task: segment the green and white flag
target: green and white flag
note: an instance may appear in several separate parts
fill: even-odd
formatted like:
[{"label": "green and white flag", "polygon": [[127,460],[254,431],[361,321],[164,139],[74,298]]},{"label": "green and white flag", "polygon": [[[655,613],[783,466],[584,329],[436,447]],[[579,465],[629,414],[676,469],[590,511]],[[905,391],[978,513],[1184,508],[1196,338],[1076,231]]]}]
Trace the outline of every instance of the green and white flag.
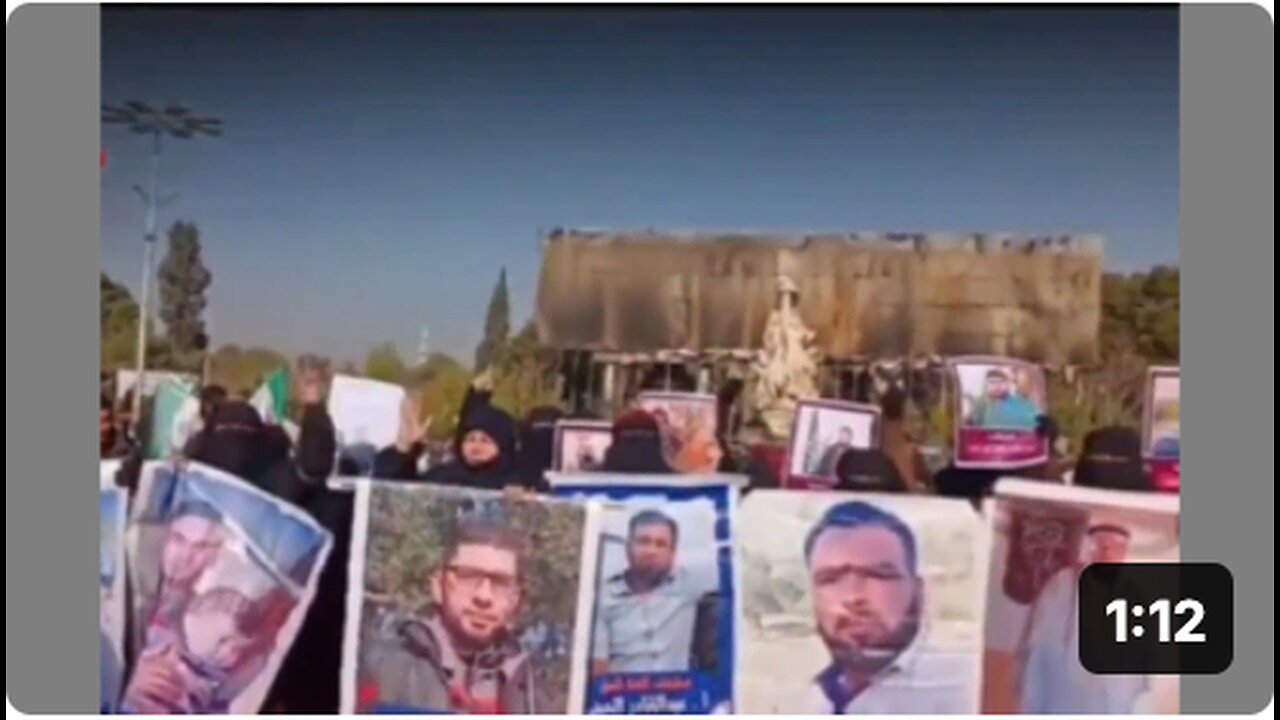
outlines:
[{"label": "green and white flag", "polygon": [[182,448],[193,433],[198,431],[199,417],[199,402],[191,385],[177,380],[165,379],[157,386],[152,409],[151,431],[146,450],[146,459],[157,460],[167,459]]},{"label": "green and white flag", "polygon": [[287,368],[282,367],[268,376],[251,398],[250,402],[266,423],[279,425],[286,421],[289,398],[290,384],[290,375]]}]

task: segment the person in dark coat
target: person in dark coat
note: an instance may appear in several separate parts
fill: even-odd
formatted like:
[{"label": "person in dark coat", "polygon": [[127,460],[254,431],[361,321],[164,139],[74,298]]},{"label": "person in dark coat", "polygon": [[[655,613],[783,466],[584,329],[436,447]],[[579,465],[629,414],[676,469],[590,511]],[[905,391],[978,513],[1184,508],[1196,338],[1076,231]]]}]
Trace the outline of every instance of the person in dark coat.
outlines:
[{"label": "person in dark coat", "polygon": [[946,497],[966,498],[977,504],[985,497],[990,495],[996,481],[1003,476],[1008,475],[1013,471],[1007,471],[973,468],[959,468],[952,463],[938,472],[935,478],[935,486],[939,495]]},{"label": "person in dark coat", "polygon": [[[324,372],[303,372],[300,385],[303,405],[293,473],[275,472],[269,491],[303,509],[333,535],[332,550],[320,575],[316,594],[292,646],[286,656],[263,706],[266,713],[317,714],[338,712],[340,700],[339,683],[326,680],[341,676],[343,630],[345,623],[347,575],[354,507],[352,494],[348,491],[330,489],[325,482],[333,473],[337,447],[335,428],[324,401],[327,378]],[[288,438],[281,427],[267,426],[267,443],[288,443]]]},{"label": "person in dark coat", "polygon": [[549,487],[544,474],[551,469],[554,460],[555,428],[556,422],[565,415],[558,407],[544,406],[531,410],[521,426],[519,448],[519,470],[525,489],[537,492],[547,492]]},{"label": "person in dark coat", "polygon": [[1136,429],[1120,426],[1109,426],[1096,429],[1087,434],[1075,470],[1073,483],[1080,486],[1135,491],[1150,491],[1155,485],[1143,464],[1141,435]]},{"label": "person in dark coat", "polygon": [[202,422],[208,422],[214,409],[221,403],[228,399],[228,393],[224,386],[212,384],[201,388],[198,394],[199,412]]},{"label": "person in dark coat", "polygon": [[648,412],[637,409],[623,413],[615,420],[612,430],[612,442],[605,456],[603,467],[604,472],[636,474],[671,474],[675,472],[664,459],[660,432],[657,420]]},{"label": "person in dark coat", "polygon": [[381,479],[418,481],[435,484],[494,490],[523,485],[517,462],[517,434],[515,422],[504,412],[488,404],[474,404],[468,414],[462,418],[455,436],[454,459],[442,465],[428,469],[425,474],[419,475],[416,469],[417,461],[424,447],[421,436],[402,422],[402,429],[396,444],[380,451],[375,461],[374,477]]},{"label": "person in dark coat", "polygon": [[492,407],[493,380],[491,370],[486,370],[474,378],[468,386],[458,413],[459,423],[455,430],[454,447],[460,445],[463,439],[464,432],[461,420],[467,417],[479,407]]}]

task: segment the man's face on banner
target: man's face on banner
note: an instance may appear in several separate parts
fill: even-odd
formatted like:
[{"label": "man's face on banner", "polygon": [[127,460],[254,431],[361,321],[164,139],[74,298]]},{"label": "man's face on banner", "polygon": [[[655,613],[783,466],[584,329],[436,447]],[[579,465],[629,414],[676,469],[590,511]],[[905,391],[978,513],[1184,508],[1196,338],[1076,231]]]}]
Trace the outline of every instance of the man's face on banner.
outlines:
[{"label": "man's face on banner", "polygon": [[829,528],[820,535],[810,555],[810,572],[817,629],[838,663],[857,666],[883,664],[898,654],[913,639],[918,624],[922,587],[909,566],[905,548],[900,538],[891,530],[875,525],[853,528]]},{"label": "man's face on banner", "polygon": [[1093,531],[1089,536],[1089,562],[1094,563],[1124,563],[1128,557],[1129,537],[1123,533],[1110,530]]},{"label": "man's face on banner", "polygon": [[632,533],[627,546],[628,561],[631,570],[644,577],[653,578],[663,577],[671,571],[674,565],[675,551],[674,538],[670,527],[660,522],[639,524]]},{"label": "man's face on banner", "polygon": [[1000,372],[992,372],[987,375],[986,380],[986,393],[989,398],[999,400],[1008,396],[1010,389],[1010,384],[1007,376]]},{"label": "man's face on banner", "polygon": [[841,427],[838,433],[838,440],[840,444],[847,445],[851,445],[853,441],[853,432],[850,427],[844,426],[846,427]]},{"label": "man's face on banner", "polygon": [[217,522],[209,518],[193,515],[184,515],[173,519],[169,524],[162,557],[163,575],[168,582],[180,584],[191,584],[217,559],[223,543],[222,529]]},{"label": "man's face on banner", "polygon": [[499,634],[511,626],[521,599],[518,558],[513,550],[493,545],[479,544],[464,544],[459,546],[451,559],[434,581],[434,593],[446,624],[462,644],[478,648],[491,644]]}]

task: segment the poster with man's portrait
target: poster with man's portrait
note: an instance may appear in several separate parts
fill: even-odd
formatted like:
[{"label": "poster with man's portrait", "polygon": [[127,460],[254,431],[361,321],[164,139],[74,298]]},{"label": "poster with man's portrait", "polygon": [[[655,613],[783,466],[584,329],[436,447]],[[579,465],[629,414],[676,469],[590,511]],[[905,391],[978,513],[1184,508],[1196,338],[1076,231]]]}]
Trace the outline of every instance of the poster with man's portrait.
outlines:
[{"label": "poster with man's portrait", "polygon": [[741,712],[780,714],[975,714],[978,709],[989,527],[965,500],[855,492],[758,490],[748,495],[739,507],[738,557],[743,599],[739,691]]},{"label": "poster with man's portrait", "polygon": [[956,412],[954,465],[963,468],[1009,469],[1047,462],[1050,450],[1048,438],[1038,431],[1039,418],[1047,413],[1046,387],[1043,369],[1033,364],[1008,358],[971,357],[953,359],[949,363],[953,380]]},{"label": "poster with man's portrait", "polygon": [[1143,424],[1143,446],[1148,468],[1157,486],[1162,489],[1176,491],[1180,486],[1180,367],[1153,367],[1147,371]]},{"label": "poster with man's portrait", "polygon": [[500,492],[393,482],[361,481],[356,487],[341,685],[341,713],[573,714],[581,712],[585,683],[584,656],[589,632],[591,584],[599,506],[546,498],[511,498]]},{"label": "poster with man's portrait", "polygon": [[1178,712],[1179,692],[1177,676],[1095,675],[1084,668],[1079,659],[1078,593],[1080,572],[1090,563],[1177,562],[1179,558],[1179,513],[1177,496],[1065,486],[1027,480],[1001,479],[986,510],[992,529],[984,659],[982,712],[1005,714],[1157,714]]},{"label": "poster with man's portrait", "polygon": [[659,426],[662,437],[664,455],[669,465],[680,473],[701,475],[715,473],[718,469],[721,454],[717,434],[717,401],[715,395],[695,393],[652,391],[638,394],[637,406],[653,415]]},{"label": "poster with man's portrait", "polygon": [[133,670],[122,695],[121,711],[131,714],[246,714],[258,711],[314,597],[320,573],[332,545],[332,536],[305,512],[223,472],[195,463],[180,465],[155,462],[144,467],[126,536],[132,593]]},{"label": "poster with man's portrait", "polygon": [[854,449],[871,449],[879,447],[880,410],[876,406],[835,400],[803,400],[798,403],[791,438],[787,479],[787,486],[799,488],[831,488],[837,483],[837,463],[846,451]]},{"label": "poster with man's portrait", "polygon": [[612,442],[612,425],[608,421],[563,419],[556,422],[552,468],[559,472],[568,473],[599,472],[603,467],[605,456]]},{"label": "poster with man's portrait", "polygon": [[733,559],[733,532],[739,485],[746,481],[742,476],[582,475],[550,474],[550,479],[557,496],[605,502],[599,532],[585,712],[592,714],[687,714],[732,713],[735,706],[736,640],[738,586]]},{"label": "poster with man's portrait", "polygon": [[100,587],[100,714],[114,713],[119,697],[124,669],[125,598],[125,566],[124,537],[127,514],[127,491],[115,485],[114,480],[120,461],[100,461],[100,545],[99,549]]}]

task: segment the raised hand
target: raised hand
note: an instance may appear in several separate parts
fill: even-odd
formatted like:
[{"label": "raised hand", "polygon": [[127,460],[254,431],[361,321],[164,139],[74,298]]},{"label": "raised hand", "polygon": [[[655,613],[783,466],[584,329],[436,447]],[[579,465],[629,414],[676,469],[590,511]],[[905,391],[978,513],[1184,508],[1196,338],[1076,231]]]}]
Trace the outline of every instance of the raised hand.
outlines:
[{"label": "raised hand", "polygon": [[400,409],[399,426],[396,443],[397,449],[403,453],[410,453],[415,445],[425,442],[432,422],[430,417],[420,420],[418,399],[411,395],[406,395],[402,401]]},{"label": "raised hand", "polygon": [[144,653],[139,659],[128,693],[127,702],[133,712],[148,714],[169,714],[181,706],[186,689],[182,676],[177,667],[178,660],[174,651],[170,648],[158,653]]},{"label": "raised hand", "polygon": [[308,366],[301,368],[299,378],[299,387],[300,399],[304,405],[311,405],[323,403],[326,395],[329,377],[325,370],[321,367]]}]

